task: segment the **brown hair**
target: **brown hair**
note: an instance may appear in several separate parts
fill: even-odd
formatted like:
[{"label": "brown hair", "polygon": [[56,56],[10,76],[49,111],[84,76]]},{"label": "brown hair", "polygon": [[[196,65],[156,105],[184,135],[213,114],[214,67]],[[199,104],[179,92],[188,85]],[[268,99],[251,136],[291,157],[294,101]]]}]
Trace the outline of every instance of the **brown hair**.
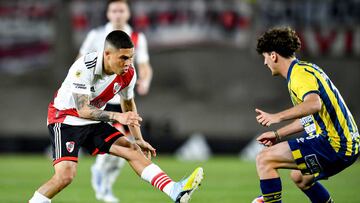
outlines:
[{"label": "brown hair", "polygon": [[295,55],[295,52],[299,50],[301,46],[301,43],[299,37],[297,36],[295,31],[289,27],[282,27],[278,28],[274,28],[270,29],[260,36],[257,41],[257,46],[256,51],[260,54],[266,53],[274,51],[280,55],[286,58],[289,58]]}]

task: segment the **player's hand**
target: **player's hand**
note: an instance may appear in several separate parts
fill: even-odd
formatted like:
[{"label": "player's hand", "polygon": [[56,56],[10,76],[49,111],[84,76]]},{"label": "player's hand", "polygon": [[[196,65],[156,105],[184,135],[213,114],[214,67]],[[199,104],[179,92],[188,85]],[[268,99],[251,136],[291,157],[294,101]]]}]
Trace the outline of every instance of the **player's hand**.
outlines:
[{"label": "player's hand", "polygon": [[280,118],[276,115],[278,114],[273,114],[267,113],[259,109],[255,109],[256,113],[258,113],[257,117],[256,118],[257,122],[262,125],[265,126],[269,127],[270,125],[281,122]]},{"label": "player's hand", "polygon": [[277,143],[276,138],[276,136],[273,131],[268,131],[270,132],[266,132],[262,134],[258,137],[256,139],[259,143],[265,145],[263,146],[268,146],[268,147],[273,145]]},{"label": "player's hand", "polygon": [[136,140],[135,142],[142,150],[142,151],[146,157],[150,160],[153,155],[155,158],[156,154],[156,149],[152,147],[149,143],[144,140]]},{"label": "player's hand", "polygon": [[137,113],[130,111],[129,112],[121,113],[117,113],[115,117],[115,120],[124,125],[128,125],[133,127],[137,126],[139,127],[142,120],[142,119]]},{"label": "player's hand", "polygon": [[136,89],[138,94],[140,95],[144,95],[148,94],[150,86],[150,83],[145,80],[138,80],[137,83]]}]

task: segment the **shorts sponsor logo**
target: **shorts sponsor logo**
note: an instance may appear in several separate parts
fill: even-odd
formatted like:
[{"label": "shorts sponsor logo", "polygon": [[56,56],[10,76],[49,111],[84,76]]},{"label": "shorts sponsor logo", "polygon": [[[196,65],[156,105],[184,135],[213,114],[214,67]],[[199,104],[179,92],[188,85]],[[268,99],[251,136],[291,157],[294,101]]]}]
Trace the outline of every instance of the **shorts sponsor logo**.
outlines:
[{"label": "shorts sponsor logo", "polygon": [[318,173],[322,171],[322,168],[318,160],[316,155],[315,154],[311,154],[306,156],[305,155],[305,160],[306,164],[308,167],[311,173],[311,174]]},{"label": "shorts sponsor logo", "polygon": [[118,84],[120,83],[114,83],[113,89],[113,93],[116,94],[120,91],[121,87],[122,86]]},{"label": "shorts sponsor logo", "polygon": [[74,149],[75,143],[74,141],[68,141],[70,142],[66,142],[66,148],[69,153],[72,153]]}]

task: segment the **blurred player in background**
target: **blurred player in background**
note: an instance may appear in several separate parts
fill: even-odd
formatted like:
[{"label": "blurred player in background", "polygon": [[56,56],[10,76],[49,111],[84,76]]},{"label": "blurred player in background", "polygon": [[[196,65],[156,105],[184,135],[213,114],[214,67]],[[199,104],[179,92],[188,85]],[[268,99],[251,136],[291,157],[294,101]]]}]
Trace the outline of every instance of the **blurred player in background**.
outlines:
[{"label": "blurred player in background", "polygon": [[[136,86],[137,93],[140,95],[146,95],[149,91],[153,71],[149,62],[149,57],[146,38],[143,33],[134,32],[131,27],[127,23],[130,17],[130,12],[128,4],[126,0],[110,0],[107,4],[107,17],[109,21],[107,24],[101,27],[91,30],[88,34],[80,49],[79,56],[96,51],[102,50],[104,41],[107,34],[114,30],[121,30],[125,32],[130,36],[135,47],[135,59],[138,75],[138,80]],[[120,200],[113,195],[112,189],[113,185],[125,163],[125,160],[108,154],[98,155],[91,169],[92,173],[92,185],[98,200],[102,200],[106,202],[117,202]],[[119,96],[115,96],[112,100],[110,100],[106,106],[105,110],[121,112],[121,109]],[[129,135],[129,131],[127,126],[123,126],[119,123],[112,123],[116,128],[124,134]]]},{"label": "blurred player in background", "polygon": [[[140,177],[165,193],[175,202],[187,203],[195,190],[199,185],[203,177],[203,168],[198,168],[187,178],[179,182],[174,182],[155,164],[151,162],[151,156],[156,156],[156,150],[143,139],[140,129],[141,118],[138,114],[134,98],[134,89],[136,81],[136,73],[132,65],[134,53],[134,46],[130,38],[125,32],[117,30],[112,32],[106,37],[104,51],[86,54],[74,62],[60,88],[55,95],[54,100],[49,104],[47,121],[53,148],[53,162],[55,173],[52,178],[40,187],[34,194],[28,203],[50,203],[52,198],[72,182],[76,174],[79,148],[84,147],[92,155],[106,153],[125,158],[136,173]],[[107,102],[117,94],[120,95],[121,104],[125,113],[103,110]],[[127,125],[135,139],[131,141],[120,133],[117,129],[110,125],[110,120]]]},{"label": "blurred player in background", "polygon": [[[338,90],[323,70],[314,64],[298,60],[295,56],[295,52],[299,50],[301,45],[299,38],[291,28],[275,28],[264,33],[257,41],[257,52],[264,56],[264,65],[269,68],[273,76],[279,75],[286,79],[288,88],[294,107],[285,110],[277,113],[268,113],[256,108],[258,124],[269,127],[274,124],[293,119],[293,122],[277,130],[263,133],[256,140],[268,147],[263,149],[258,155],[256,161],[257,170],[260,180],[260,186],[263,195],[253,202],[281,202],[282,187],[278,171],[279,168],[292,169],[291,178],[313,203],[329,203],[334,201],[328,192],[317,180],[326,179],[340,172],[355,162],[359,153],[359,132],[353,117]],[[282,141],[288,136],[305,130],[303,137]]]}]

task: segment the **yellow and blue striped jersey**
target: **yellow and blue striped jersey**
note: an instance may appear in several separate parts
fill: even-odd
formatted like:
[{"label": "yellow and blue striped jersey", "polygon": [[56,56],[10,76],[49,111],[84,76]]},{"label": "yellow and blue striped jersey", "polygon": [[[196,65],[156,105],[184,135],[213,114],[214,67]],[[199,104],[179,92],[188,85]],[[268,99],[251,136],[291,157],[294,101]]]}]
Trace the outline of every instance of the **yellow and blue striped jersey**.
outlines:
[{"label": "yellow and blue striped jersey", "polygon": [[338,90],[323,70],[314,64],[295,59],[291,64],[287,76],[288,88],[293,104],[296,105],[304,101],[305,96],[311,93],[315,93],[319,95],[322,101],[322,106],[320,111],[310,116],[311,117],[316,127],[316,134],[327,137],[331,145],[337,153],[348,156],[357,154],[359,150],[359,134],[357,126],[352,115]]}]

